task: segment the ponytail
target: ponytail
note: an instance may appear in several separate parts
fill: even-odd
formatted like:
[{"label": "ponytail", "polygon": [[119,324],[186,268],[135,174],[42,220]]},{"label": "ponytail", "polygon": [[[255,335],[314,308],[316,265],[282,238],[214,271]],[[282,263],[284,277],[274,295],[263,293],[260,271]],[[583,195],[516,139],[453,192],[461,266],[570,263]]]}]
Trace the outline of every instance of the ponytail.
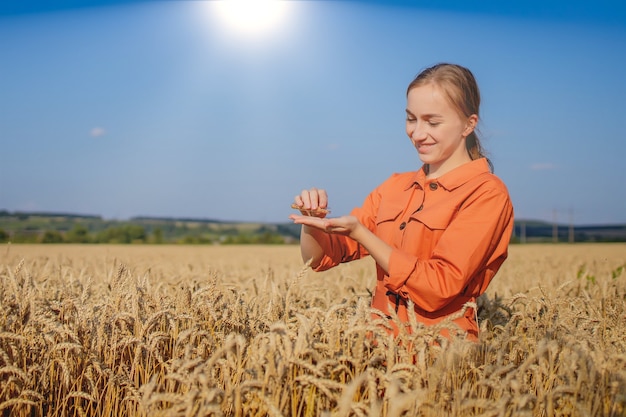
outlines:
[{"label": "ponytail", "polygon": [[474,160],[484,157],[483,151],[478,137],[475,132],[471,132],[466,138],[466,148],[469,154],[471,159]]},{"label": "ponytail", "polygon": [[475,131],[473,131],[466,138],[466,149],[471,159],[474,160],[482,158],[486,159],[490,168],[490,170],[493,174],[494,168],[493,164],[491,161],[485,154],[484,150],[477,135]]}]

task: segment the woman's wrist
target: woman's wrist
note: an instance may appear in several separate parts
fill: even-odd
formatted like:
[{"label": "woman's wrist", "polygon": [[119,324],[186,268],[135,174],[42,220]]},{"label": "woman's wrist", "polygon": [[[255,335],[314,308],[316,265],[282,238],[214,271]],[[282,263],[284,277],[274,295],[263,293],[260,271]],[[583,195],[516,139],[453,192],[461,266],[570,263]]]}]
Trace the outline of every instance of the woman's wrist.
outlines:
[{"label": "woman's wrist", "polygon": [[359,222],[350,236],[354,240],[364,247],[385,272],[388,272],[389,268],[389,262],[392,251],[392,247],[377,236],[364,225]]},{"label": "woman's wrist", "polygon": [[356,225],[354,229],[350,234],[349,237],[354,240],[362,244],[366,233],[370,231],[361,223],[356,221]]}]

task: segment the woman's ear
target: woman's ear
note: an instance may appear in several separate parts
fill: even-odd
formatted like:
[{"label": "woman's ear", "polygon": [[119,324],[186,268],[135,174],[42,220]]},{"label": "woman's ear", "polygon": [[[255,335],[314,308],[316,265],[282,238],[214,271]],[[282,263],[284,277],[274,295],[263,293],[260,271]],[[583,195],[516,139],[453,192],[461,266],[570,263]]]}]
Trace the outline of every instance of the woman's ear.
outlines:
[{"label": "woman's ear", "polygon": [[470,115],[467,121],[466,126],[463,132],[463,135],[467,137],[468,136],[473,132],[476,127],[478,120],[478,116],[475,114],[471,114],[473,115]]}]

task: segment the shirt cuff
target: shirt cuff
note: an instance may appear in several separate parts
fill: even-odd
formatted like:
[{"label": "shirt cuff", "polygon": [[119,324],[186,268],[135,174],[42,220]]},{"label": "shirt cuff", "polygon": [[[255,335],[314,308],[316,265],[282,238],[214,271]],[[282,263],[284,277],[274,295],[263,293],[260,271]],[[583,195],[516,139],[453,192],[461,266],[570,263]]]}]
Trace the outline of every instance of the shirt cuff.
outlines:
[{"label": "shirt cuff", "polygon": [[384,277],[383,282],[387,289],[396,293],[400,293],[400,289],[404,286],[409,277],[412,275],[415,270],[417,262],[417,258],[413,256],[394,248],[390,257],[388,275]]}]

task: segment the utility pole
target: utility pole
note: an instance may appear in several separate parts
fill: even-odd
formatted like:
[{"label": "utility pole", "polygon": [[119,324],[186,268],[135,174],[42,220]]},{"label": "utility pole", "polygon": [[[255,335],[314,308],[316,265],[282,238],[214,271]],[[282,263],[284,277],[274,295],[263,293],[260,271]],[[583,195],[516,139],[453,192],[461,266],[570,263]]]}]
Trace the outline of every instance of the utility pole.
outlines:
[{"label": "utility pole", "polygon": [[557,243],[558,241],[558,233],[557,214],[557,210],[555,209],[553,209],[553,222],[552,239],[553,243]]}]

